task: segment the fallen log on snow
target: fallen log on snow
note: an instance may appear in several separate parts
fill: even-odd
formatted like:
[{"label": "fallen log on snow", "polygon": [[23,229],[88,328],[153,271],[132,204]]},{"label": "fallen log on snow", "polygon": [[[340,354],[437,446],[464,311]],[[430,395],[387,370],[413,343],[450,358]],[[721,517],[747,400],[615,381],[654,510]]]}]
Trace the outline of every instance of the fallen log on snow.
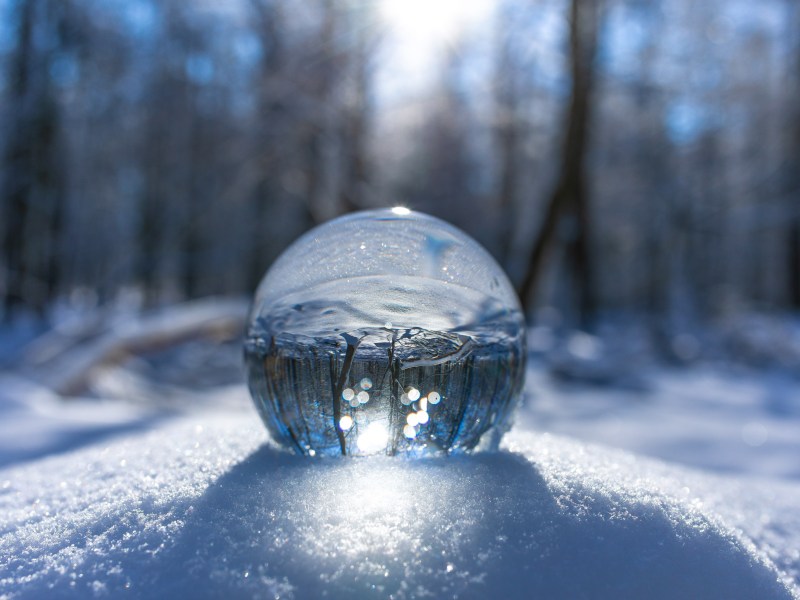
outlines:
[{"label": "fallen log on snow", "polygon": [[36,340],[31,344],[40,358],[31,357],[29,368],[25,369],[28,376],[61,395],[68,396],[78,395],[87,389],[92,372],[97,368],[121,363],[130,356],[159,350],[197,338],[208,338],[227,340],[243,334],[249,303],[242,299],[205,299],[161,309],[149,315],[131,317],[115,324],[95,337],[84,340],[75,345],[64,344],[64,350],[54,354],[46,351],[46,344]]}]

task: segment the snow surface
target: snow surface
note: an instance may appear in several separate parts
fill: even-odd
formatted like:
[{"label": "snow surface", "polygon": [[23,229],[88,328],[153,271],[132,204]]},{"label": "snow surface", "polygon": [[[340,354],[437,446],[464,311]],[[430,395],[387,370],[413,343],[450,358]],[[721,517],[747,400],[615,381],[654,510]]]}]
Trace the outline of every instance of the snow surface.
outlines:
[{"label": "snow surface", "polygon": [[[106,398],[64,398],[19,374],[0,374],[0,598],[125,597],[336,598],[506,598],[800,598],[800,384],[789,372],[739,372],[707,367],[684,370],[657,369],[643,375],[647,388],[597,387],[560,382],[535,363],[529,370],[527,399],[501,452],[422,460],[380,458],[310,459],[284,453],[272,445],[241,383],[236,386],[239,344],[214,344],[216,360],[200,342],[180,333],[180,346],[109,365],[105,349],[100,361],[80,363],[87,391]],[[212,372],[219,385],[197,383]],[[200,311],[196,322],[208,323],[208,314]]]},{"label": "snow surface", "polygon": [[0,467],[61,452],[133,430],[148,428],[156,421],[166,417],[165,411],[150,407],[140,407],[132,404],[93,399],[72,400],[68,403],[45,387],[15,376],[0,375]]},{"label": "snow surface", "polygon": [[523,427],[562,434],[716,472],[748,474],[800,480],[800,378],[785,371],[753,371],[704,366],[678,369],[651,369],[643,373],[648,385],[641,389],[622,389],[612,386],[590,386],[556,380],[541,368],[530,368],[527,373],[528,405],[518,415],[518,424]]},{"label": "snow surface", "polygon": [[127,435],[101,447],[91,447],[0,472],[0,592],[4,597],[101,596],[127,590],[132,597],[235,596],[306,598],[487,596],[494,593],[504,597],[793,598],[798,594],[800,522],[798,487],[728,480],[553,436],[514,432],[502,452],[454,458],[416,461],[388,459],[310,460],[275,450],[251,410],[228,416],[212,413],[185,416],[147,433]]}]

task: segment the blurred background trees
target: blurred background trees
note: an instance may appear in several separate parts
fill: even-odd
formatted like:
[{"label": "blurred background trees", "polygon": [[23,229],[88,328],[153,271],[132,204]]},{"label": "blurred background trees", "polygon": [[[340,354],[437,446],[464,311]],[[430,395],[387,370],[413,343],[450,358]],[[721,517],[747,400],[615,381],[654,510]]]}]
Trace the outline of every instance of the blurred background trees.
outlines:
[{"label": "blurred background trees", "polygon": [[[478,239],[501,261],[520,290],[532,317],[540,307],[554,307],[566,321],[589,329],[603,314],[637,315],[668,348],[675,334],[734,313],[800,310],[800,4],[795,0],[709,0],[506,0],[485,4],[476,17],[457,22],[418,2],[418,27],[446,18],[448,33],[436,44],[397,35],[385,0],[230,0],[0,0],[0,161],[0,293],[4,320],[31,311],[45,318],[59,307],[86,308],[125,300],[144,307],[213,294],[250,294],[270,263],[294,238],[315,224],[351,210],[401,204],[446,218]],[[405,75],[397,70],[398,55],[423,54]]]}]

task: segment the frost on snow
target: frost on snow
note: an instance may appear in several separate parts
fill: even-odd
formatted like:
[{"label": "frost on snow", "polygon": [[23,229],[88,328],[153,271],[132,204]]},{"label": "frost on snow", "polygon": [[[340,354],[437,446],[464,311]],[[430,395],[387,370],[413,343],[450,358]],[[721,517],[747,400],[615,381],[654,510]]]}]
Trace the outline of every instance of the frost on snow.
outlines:
[{"label": "frost on snow", "polygon": [[179,417],[146,433],[132,433],[111,442],[0,471],[0,598],[21,598],[77,596],[182,597],[352,598],[357,597],[640,598],[797,598],[800,573],[800,487],[793,485],[716,476],[554,436],[513,430],[501,452],[413,461],[387,458],[311,460],[277,451],[255,416],[249,411],[222,416],[217,411]]}]

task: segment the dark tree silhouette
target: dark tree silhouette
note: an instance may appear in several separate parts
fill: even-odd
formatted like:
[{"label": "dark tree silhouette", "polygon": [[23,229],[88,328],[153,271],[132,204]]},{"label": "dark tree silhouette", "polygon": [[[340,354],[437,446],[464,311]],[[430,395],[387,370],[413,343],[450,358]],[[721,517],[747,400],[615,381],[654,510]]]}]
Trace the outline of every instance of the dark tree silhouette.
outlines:
[{"label": "dark tree silhouette", "polygon": [[64,180],[60,158],[60,112],[48,73],[55,50],[59,45],[63,23],[59,9],[64,8],[46,0],[25,0],[18,4],[17,45],[11,63],[9,103],[13,118],[5,149],[2,191],[4,211],[3,251],[6,269],[6,290],[3,303],[5,319],[10,319],[17,308],[27,305],[43,315],[49,303],[55,299],[60,284],[61,268],[59,248],[63,222]]},{"label": "dark tree silhouette", "polygon": [[578,297],[578,307],[582,325],[588,326],[594,314],[596,305],[589,247],[590,235],[590,219],[585,180],[585,163],[592,106],[592,92],[594,81],[594,63],[598,34],[599,0],[572,0],[570,7],[570,57],[572,88],[566,122],[566,133],[563,145],[560,170],[556,185],[548,203],[539,231],[531,250],[527,271],[520,289],[523,306],[528,307],[540,286],[547,259],[561,227],[564,234],[569,263]]},{"label": "dark tree silhouette", "polygon": [[518,114],[521,101],[520,95],[519,68],[516,64],[516,53],[511,41],[514,25],[515,11],[513,6],[500,5],[499,11],[494,89],[494,116],[493,121],[495,144],[498,155],[499,169],[496,205],[500,218],[498,235],[499,239],[498,250],[501,264],[508,264],[512,247],[514,220],[516,216],[515,203],[519,181],[521,145],[523,134]]},{"label": "dark tree silhouette", "polygon": [[792,31],[795,49],[791,71],[793,76],[791,80],[790,95],[792,102],[791,126],[789,143],[786,152],[788,159],[787,171],[788,175],[788,193],[789,221],[787,239],[787,246],[789,294],[789,303],[795,310],[800,310],[800,208],[800,143],[800,7],[795,5]]}]

